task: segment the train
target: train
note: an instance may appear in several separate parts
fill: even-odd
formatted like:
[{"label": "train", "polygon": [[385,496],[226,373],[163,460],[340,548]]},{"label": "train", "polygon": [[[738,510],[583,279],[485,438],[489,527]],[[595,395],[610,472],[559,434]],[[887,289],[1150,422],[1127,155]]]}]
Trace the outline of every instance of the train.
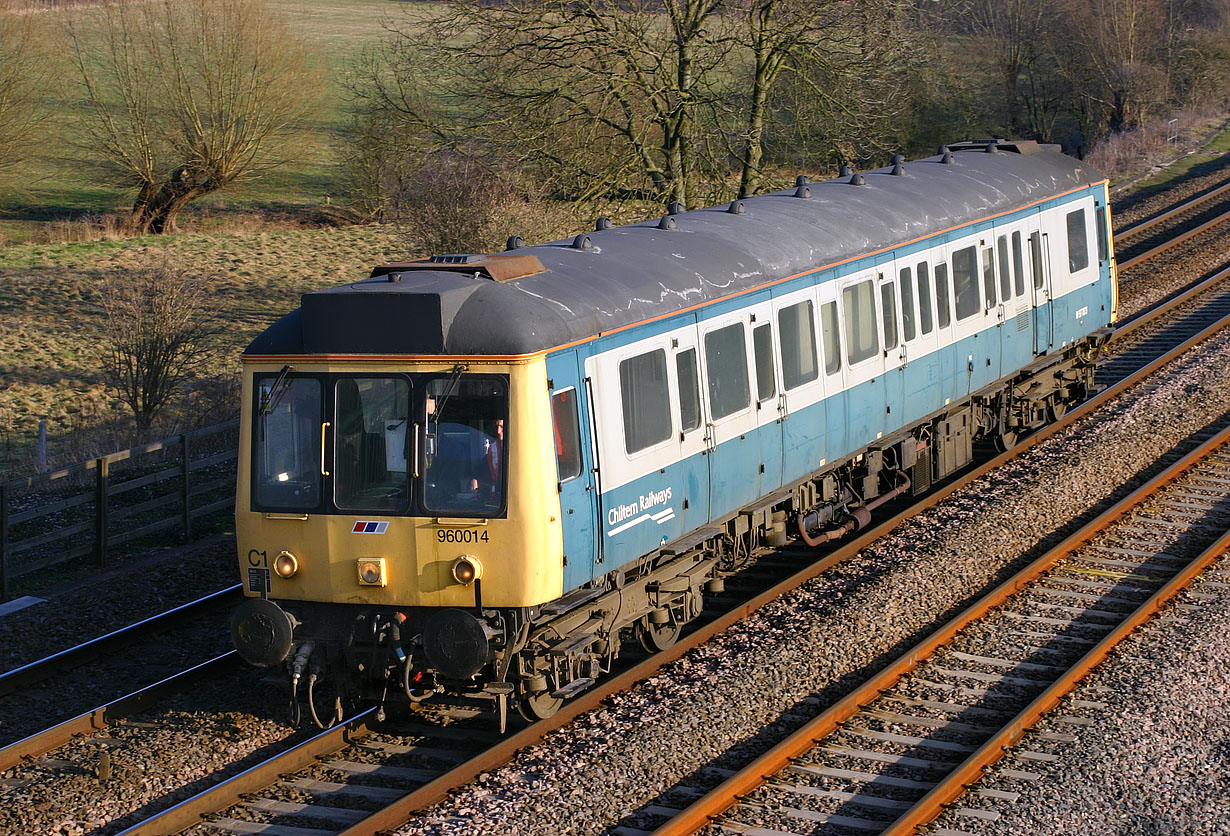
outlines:
[{"label": "train", "polygon": [[[931,156],[814,182],[801,175],[792,188],[692,211],[673,203],[661,218],[617,227],[604,217],[576,237],[530,246],[514,235],[500,254],[448,254],[376,267],[367,278],[309,293],[244,350],[236,532],[245,599],[230,619],[234,647],[251,664],[284,669],[297,706],[305,689],[313,720],[328,726],[352,700],[466,706],[497,714],[502,729],[512,708],[530,720],[546,718],[607,673],[630,642],[654,652],[668,647],[758,549],[798,539],[812,547],[837,541],[868,525],[876,509],[895,497],[922,492],[970,463],[979,440],[1007,448],[1091,393],[1096,365],[1116,317],[1117,285],[1106,177],[1053,145],[999,139],[954,142]],[[335,695],[331,710],[317,711],[315,687],[327,679]]]}]

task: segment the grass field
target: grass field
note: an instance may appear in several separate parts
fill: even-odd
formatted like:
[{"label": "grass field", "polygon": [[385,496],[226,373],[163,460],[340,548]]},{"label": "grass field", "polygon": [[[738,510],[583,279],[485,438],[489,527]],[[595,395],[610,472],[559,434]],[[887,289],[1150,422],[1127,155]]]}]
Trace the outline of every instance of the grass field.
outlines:
[{"label": "grass field", "polygon": [[[66,145],[52,148],[27,172],[25,188],[0,191],[0,242],[11,242],[0,248],[0,452],[26,444],[35,436],[39,420],[47,420],[53,438],[106,424],[115,411],[115,396],[106,387],[100,369],[103,318],[98,286],[107,272],[152,262],[165,253],[211,282],[227,349],[219,369],[236,369],[238,354],[259,331],[297,305],[301,293],[363,277],[373,264],[417,254],[414,244],[392,227],[371,225],[333,227],[267,223],[270,214],[322,207],[338,188],[338,139],[346,123],[343,79],[359,53],[380,38],[387,14],[426,16],[429,4],[372,0],[306,0],[276,3],[295,27],[317,46],[330,79],[323,108],[300,160],[241,192],[225,192],[203,202],[206,211],[227,215],[227,234],[186,233],[164,238],[151,237],[74,243],[38,244],[31,233],[46,221],[67,214],[124,210],[132,195],[91,178]],[[1154,190],[1208,158],[1207,152],[1186,156],[1136,187]],[[649,206],[603,207],[622,223],[653,214]],[[1202,150],[1215,153],[1230,151],[1230,132],[1223,132]],[[74,119],[66,101],[59,119],[67,131]],[[234,219],[247,211],[256,219],[247,230]],[[54,14],[89,14],[89,9]],[[579,230],[558,229],[560,237]]]},{"label": "grass field", "polygon": [[[198,201],[189,213],[241,213],[272,208],[290,214],[337,202],[341,181],[339,167],[341,145],[348,121],[345,79],[363,50],[380,41],[388,17],[426,18],[433,6],[428,3],[397,2],[393,0],[305,0],[271,4],[310,45],[327,81],[321,91],[320,108],[313,122],[307,126],[297,158],[259,181],[220,192]],[[53,135],[58,139],[17,175],[0,183],[0,244],[31,241],[45,221],[127,210],[134,192],[109,183],[104,176],[83,165],[84,155],[72,142],[79,120],[74,109],[72,77],[66,62],[63,86],[54,102]],[[50,30],[56,30],[68,14],[86,20],[101,13],[97,9],[77,8],[44,13]]]}]

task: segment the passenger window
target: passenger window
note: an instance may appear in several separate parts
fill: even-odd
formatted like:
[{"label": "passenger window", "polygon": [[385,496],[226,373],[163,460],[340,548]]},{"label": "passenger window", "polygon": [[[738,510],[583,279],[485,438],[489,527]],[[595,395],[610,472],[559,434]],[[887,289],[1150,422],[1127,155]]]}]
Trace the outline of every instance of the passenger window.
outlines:
[{"label": "passenger window", "polygon": [[1011,299],[1012,293],[1009,259],[1008,239],[1006,235],[1000,235],[997,240],[998,254],[998,265],[1000,284],[1000,299],[1005,302]]},{"label": "passenger window", "polygon": [[882,314],[884,326],[885,351],[897,346],[898,340],[895,293],[894,282],[885,282],[880,286]]},{"label": "passenger window", "polygon": [[837,305],[835,301],[824,303],[821,307],[821,317],[823,348],[826,374],[833,374],[840,370],[841,366],[840,353],[840,339],[837,312]]},{"label": "passenger window", "polygon": [[951,320],[951,310],[948,279],[948,268],[946,263],[939,263],[935,267],[936,308],[939,328],[949,327]]},{"label": "passenger window", "polygon": [[1067,214],[1067,223],[1069,272],[1074,273],[1086,268],[1089,262],[1087,237],[1084,210],[1080,209]]},{"label": "passenger window", "polygon": [[578,407],[576,401],[576,390],[572,388],[555,393],[552,397],[552,413],[558,478],[562,482],[577,477],[581,471],[581,459],[579,445]]},{"label": "passenger window", "polygon": [[1014,231],[1012,235],[1013,270],[1015,282],[1015,292],[1017,297],[1022,297],[1025,293],[1025,285],[1023,261],[1022,240],[1020,231]]},{"label": "passenger window", "polygon": [[813,303],[808,300],[781,309],[778,314],[780,350],[783,375],[783,388],[788,391],[818,378],[818,368]]},{"label": "passenger window", "polygon": [[1104,207],[1098,207],[1095,212],[1095,221],[1099,262],[1104,264],[1108,259],[1108,246],[1106,226],[1106,211]]},{"label": "passenger window", "polygon": [[628,454],[636,453],[668,439],[671,434],[671,425],[665,351],[658,349],[620,362],[620,374],[625,447]]},{"label": "passenger window", "polygon": [[875,310],[874,289],[872,281],[868,280],[846,287],[843,291],[843,304],[846,327],[847,359],[850,364],[855,364],[870,358],[877,354],[879,350]]},{"label": "passenger window", "polygon": [[987,309],[993,308],[996,304],[996,295],[993,256],[992,248],[983,248],[982,253],[982,260],[984,295]]},{"label": "passenger window", "polygon": [[753,344],[757,383],[757,401],[761,402],[770,398],[776,393],[773,362],[772,330],[771,325],[766,323],[753,329]]},{"label": "passenger window", "polygon": [[705,336],[705,343],[710,409],[713,420],[718,420],[749,407],[750,396],[744,327],[741,322],[709,332]]},{"label": "passenger window", "polygon": [[917,266],[917,283],[919,310],[919,320],[922,334],[926,335],[932,332],[933,327],[932,302],[928,262],[920,262]]},{"label": "passenger window", "polygon": [[1042,289],[1044,284],[1043,264],[1040,233],[1035,232],[1031,234],[1030,238],[1031,256],[1031,264],[1035,289]]},{"label": "passenger window", "polygon": [[681,432],[685,433],[700,426],[700,398],[696,349],[690,348],[676,354],[676,364],[680,410],[680,420]]},{"label": "passenger window", "polygon": [[915,308],[913,294],[913,282],[911,268],[907,267],[900,270],[900,284],[903,340],[908,342],[916,338]]},{"label": "passenger window", "polygon": [[976,247],[970,246],[952,253],[953,286],[956,303],[956,315],[958,320],[963,320],[979,312],[979,298],[976,274]]}]

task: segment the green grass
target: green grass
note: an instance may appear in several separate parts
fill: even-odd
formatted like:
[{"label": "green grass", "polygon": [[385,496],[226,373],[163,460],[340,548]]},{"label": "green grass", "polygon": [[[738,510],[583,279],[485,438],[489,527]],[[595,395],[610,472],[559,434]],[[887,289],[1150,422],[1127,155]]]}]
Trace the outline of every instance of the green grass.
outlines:
[{"label": "green grass", "polygon": [[1224,161],[1220,159],[1220,155],[1230,152],[1230,124],[1224,124],[1211,138],[1192,153],[1185,155],[1133,186],[1132,191],[1147,194],[1159,193],[1167,189],[1174,181],[1190,176],[1199,176],[1201,167],[1210,169],[1224,165]]},{"label": "green grass", "polygon": [[[320,108],[296,150],[292,161],[252,183],[235,186],[196,201],[194,208],[217,212],[258,211],[270,207],[286,211],[336,204],[341,187],[341,148],[348,122],[344,80],[363,50],[377,44],[383,36],[385,20],[409,15],[412,20],[425,18],[433,8],[431,4],[408,4],[391,0],[306,0],[270,4],[312,48],[327,83],[322,86]],[[51,137],[45,151],[0,186],[0,243],[31,241],[38,233],[40,225],[48,221],[126,212],[135,193],[89,167],[86,153],[72,144],[71,138],[80,120],[75,109],[71,63],[64,61],[61,81],[66,85],[55,96],[52,104]],[[98,16],[98,9],[68,9],[44,13],[53,27],[65,16],[87,21]]]}]

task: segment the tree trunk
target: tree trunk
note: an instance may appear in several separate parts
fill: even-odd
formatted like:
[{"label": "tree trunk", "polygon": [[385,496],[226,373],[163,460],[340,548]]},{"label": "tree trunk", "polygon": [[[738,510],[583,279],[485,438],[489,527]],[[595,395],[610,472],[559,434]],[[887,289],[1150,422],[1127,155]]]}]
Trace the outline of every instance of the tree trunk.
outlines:
[{"label": "tree trunk", "polygon": [[198,181],[188,169],[180,167],[166,181],[156,184],[150,183],[143,186],[134,203],[131,218],[134,230],[140,234],[162,234],[176,231],[176,217],[189,202],[219,189],[225,184]]}]

